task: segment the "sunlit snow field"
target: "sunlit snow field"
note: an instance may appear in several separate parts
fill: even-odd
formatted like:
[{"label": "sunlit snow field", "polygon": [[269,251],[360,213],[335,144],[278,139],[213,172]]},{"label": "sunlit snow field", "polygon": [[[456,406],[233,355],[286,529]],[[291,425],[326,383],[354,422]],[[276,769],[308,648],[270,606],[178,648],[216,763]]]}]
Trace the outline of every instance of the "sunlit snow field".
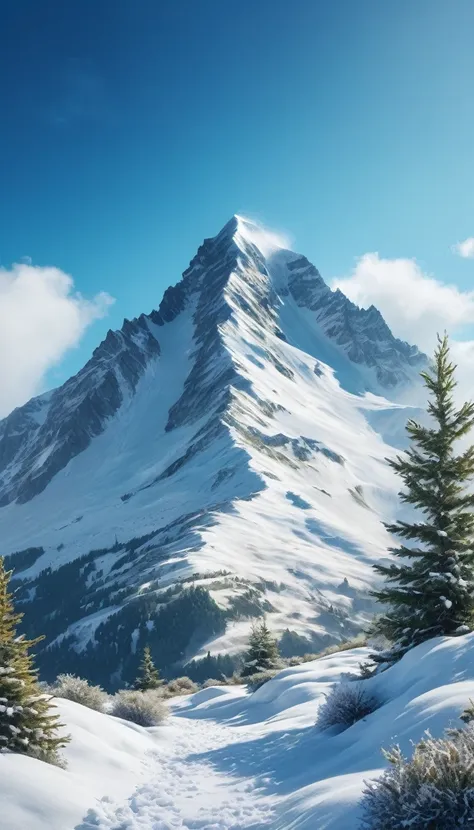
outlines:
[{"label": "sunlit snow field", "polygon": [[200,830],[315,830],[356,830],[360,815],[358,806],[365,781],[379,775],[385,763],[380,750],[397,742],[408,755],[412,741],[418,741],[427,728],[436,737],[449,725],[460,725],[459,716],[474,693],[474,633],[453,639],[436,639],[414,649],[393,667],[363,684],[379,701],[379,709],[346,730],[321,731],[314,725],[319,707],[333,684],[345,675],[357,673],[358,664],[368,656],[365,648],[346,651],[283,671],[252,695],[243,687],[213,687],[174,701],[171,717],[160,727],[145,729],[67,701],[57,700],[59,711],[73,739],[65,751],[69,766],[66,771],[23,756],[0,755],[1,830]]}]

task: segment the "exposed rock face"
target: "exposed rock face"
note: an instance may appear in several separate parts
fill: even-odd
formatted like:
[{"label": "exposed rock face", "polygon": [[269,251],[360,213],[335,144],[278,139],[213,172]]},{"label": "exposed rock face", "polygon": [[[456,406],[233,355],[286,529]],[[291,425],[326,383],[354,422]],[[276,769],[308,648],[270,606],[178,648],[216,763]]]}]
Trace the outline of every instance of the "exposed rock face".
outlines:
[{"label": "exposed rock face", "polygon": [[412,346],[394,337],[379,311],[373,305],[366,309],[361,309],[349,300],[339,289],[333,291],[327,286],[317,269],[303,256],[286,263],[290,275],[288,281],[289,290],[299,305],[315,312],[318,321],[329,338],[342,347],[351,361],[374,368],[378,380],[383,387],[394,387],[410,380],[412,367],[421,370],[426,362],[426,356],[421,353],[416,346]]},{"label": "exposed rock face", "polygon": [[108,418],[112,417],[121,405],[125,396],[133,393],[148,361],[160,354],[159,344],[149,326],[149,318],[142,314],[137,320],[125,320],[122,329],[117,332],[109,331],[105,339],[82,370],[58,389],[44,395],[13,411],[0,425],[0,458],[2,462],[0,507],[15,499],[20,503],[27,502],[44,489],[55,474],[66,466],[71,459],[86,448],[93,437],[101,433]]}]

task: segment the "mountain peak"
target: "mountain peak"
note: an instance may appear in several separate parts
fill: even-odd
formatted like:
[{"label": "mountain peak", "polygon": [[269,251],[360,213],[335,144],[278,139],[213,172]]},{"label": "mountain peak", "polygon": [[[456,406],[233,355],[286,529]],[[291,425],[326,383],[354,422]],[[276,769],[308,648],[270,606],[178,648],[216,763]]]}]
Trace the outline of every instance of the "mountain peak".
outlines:
[{"label": "mountain peak", "polygon": [[259,222],[240,215],[235,215],[237,244],[242,240],[247,244],[254,245],[264,257],[268,257],[278,250],[287,249],[290,247],[289,239],[282,233],[267,228]]},{"label": "mountain peak", "polygon": [[[391,427],[403,409],[380,396],[391,396],[416,376],[422,356],[416,348],[395,339],[376,309],[361,310],[340,292],[333,292],[307,258],[288,249],[287,239],[238,214],[214,237],[204,240],[178,284],[167,289],[157,310],[125,322],[120,330],[109,332],[83,369],[60,388],[26,404],[0,423],[0,512],[3,552],[12,554],[26,610],[33,596],[35,613],[47,621],[48,646],[40,659],[56,671],[68,671],[68,655],[73,648],[74,665],[90,675],[77,652],[93,662],[96,682],[105,682],[104,667],[128,680],[133,668],[133,649],[146,636],[160,655],[160,667],[168,666],[233,621],[265,611],[303,635],[318,614],[317,642],[307,644],[307,650],[363,628],[364,602],[357,604],[357,593],[371,587],[371,561],[387,543],[379,513],[392,482],[382,461],[392,451],[372,426],[373,396],[366,402],[365,391],[377,392],[377,411],[388,410]],[[170,638],[165,609],[176,602],[187,627],[182,639]],[[351,580],[350,591],[341,586],[341,572]],[[107,660],[103,658],[111,642],[118,644]],[[298,602],[298,621],[290,611]]]},{"label": "mountain peak", "polygon": [[[130,321],[126,319],[118,332],[109,331],[105,339],[95,350],[91,359],[79,373],[41,401],[41,418],[31,416],[34,406],[21,407],[0,423],[0,506],[16,499],[26,502],[47,486],[52,477],[78,453],[83,452],[130,396],[149,365],[159,359],[164,328],[192,308],[195,364],[183,394],[170,411],[170,425],[176,421],[176,411],[200,412],[201,376],[217,359],[210,346],[221,349],[220,327],[231,318],[239,329],[259,327],[262,342],[276,335],[320,359],[326,353],[330,363],[340,365],[340,352],[363,370],[354,386],[354,371],[339,370],[339,379],[350,377],[350,389],[378,391],[379,387],[393,389],[413,379],[426,359],[417,348],[395,339],[377,308],[359,309],[340,290],[332,291],[313,264],[303,256],[288,249],[288,242],[283,236],[244,216],[235,213],[216,236],[205,240],[178,283],[165,291],[158,309]],[[225,354],[220,394],[225,399],[231,384],[242,384],[235,362]],[[304,310],[311,317],[300,317],[297,327],[289,329],[289,315],[296,315],[296,308]],[[321,340],[321,334],[332,344],[332,352]],[[284,364],[274,355],[273,360]]]}]

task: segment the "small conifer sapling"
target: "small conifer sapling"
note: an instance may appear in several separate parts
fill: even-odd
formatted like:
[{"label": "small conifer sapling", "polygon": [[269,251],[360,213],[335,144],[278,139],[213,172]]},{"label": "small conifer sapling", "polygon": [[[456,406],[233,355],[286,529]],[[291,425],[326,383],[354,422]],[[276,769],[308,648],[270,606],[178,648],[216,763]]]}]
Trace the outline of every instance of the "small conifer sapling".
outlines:
[{"label": "small conifer sapling", "polygon": [[144,649],[143,656],[139,669],[139,673],[134,685],[134,689],[138,691],[146,691],[156,689],[162,685],[162,681],[152,659],[150,648],[147,645]]},{"label": "small conifer sapling", "polygon": [[278,644],[268,628],[265,619],[261,622],[253,625],[249,641],[249,647],[245,657],[244,667],[242,672],[242,676],[249,676],[256,673],[273,669],[277,667],[279,655]]}]

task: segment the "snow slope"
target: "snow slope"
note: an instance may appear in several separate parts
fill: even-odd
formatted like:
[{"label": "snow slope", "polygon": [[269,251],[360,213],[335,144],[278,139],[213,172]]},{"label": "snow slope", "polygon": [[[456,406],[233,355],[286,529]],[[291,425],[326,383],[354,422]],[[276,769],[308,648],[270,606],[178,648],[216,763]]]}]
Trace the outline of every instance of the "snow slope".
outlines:
[{"label": "snow slope", "polygon": [[[37,614],[49,621],[43,669],[51,676],[66,665],[70,651],[95,651],[94,667],[81,670],[104,684],[114,676],[133,674],[126,658],[147,639],[160,636],[156,617],[165,604],[189,586],[205,588],[223,614],[201,631],[191,632],[175,655],[157,656],[163,667],[206,650],[239,650],[246,629],[238,622],[265,609],[276,632],[288,627],[318,644],[349,637],[364,625],[371,608],[366,595],[373,582],[372,563],[385,555],[390,541],[380,519],[393,519],[398,485],[384,459],[393,454],[409,410],[400,400],[426,359],[416,348],[394,338],[376,309],[362,310],[326,286],[318,271],[301,255],[273,247],[263,229],[235,216],[215,238],[204,241],[179,284],[166,292],[158,311],[124,323],[122,331],[109,334],[82,371],[61,388],[32,401],[0,423],[0,528],[4,553],[11,554],[32,634]],[[105,643],[116,642],[121,631],[116,656],[108,648],[107,676],[100,674]]]},{"label": "snow slope", "polygon": [[69,830],[76,826],[90,805],[106,796],[117,802],[131,794],[146,773],[149,753],[154,752],[156,741],[153,732],[102,714],[70,701],[56,700],[57,709],[72,741],[62,753],[68,765],[66,770],[24,756],[0,754],[1,806],[0,826],[5,830]]},{"label": "snow slope", "polygon": [[146,730],[61,700],[58,705],[74,739],[66,751],[70,766],[64,771],[21,756],[1,755],[0,795],[4,830],[184,830],[258,830],[269,827],[275,830],[356,830],[360,815],[358,807],[365,780],[378,777],[385,763],[380,749],[397,742],[409,756],[411,740],[417,742],[428,728],[435,737],[452,723],[460,725],[459,716],[474,693],[474,633],[456,639],[434,639],[410,651],[398,664],[363,684],[379,699],[379,709],[343,733],[334,728],[321,733],[314,725],[317,711],[334,682],[357,670],[358,663],[366,657],[367,649],[351,650],[286,670],[251,696],[242,687],[214,687],[175,701],[174,714],[163,727]]}]

